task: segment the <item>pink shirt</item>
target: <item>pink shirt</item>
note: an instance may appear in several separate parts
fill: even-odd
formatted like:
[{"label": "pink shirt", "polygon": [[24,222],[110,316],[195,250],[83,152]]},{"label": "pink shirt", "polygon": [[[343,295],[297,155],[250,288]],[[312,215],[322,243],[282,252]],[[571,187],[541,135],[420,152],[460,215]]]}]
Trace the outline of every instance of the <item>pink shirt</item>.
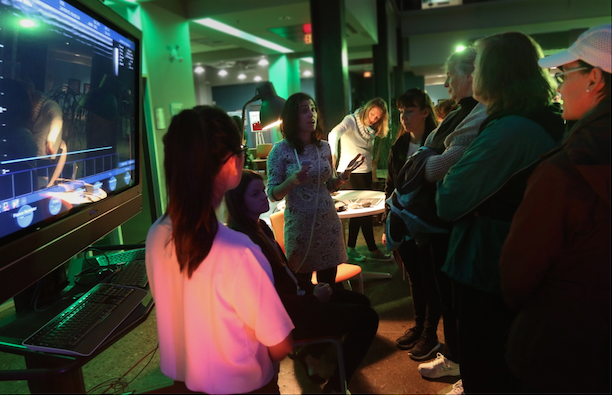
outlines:
[{"label": "pink shirt", "polygon": [[219,223],[219,229],[209,254],[188,280],[186,273],[180,273],[173,245],[169,240],[171,236],[171,223],[169,218],[157,220],[149,231],[146,243],[146,262],[150,285],[156,306],[161,371],[172,379],[185,382],[189,390],[210,393],[244,393],[260,388],[273,378],[274,370],[267,348],[278,344],[286,338],[294,327],[280,300],[273,284],[273,275],[269,264],[259,248],[246,235],[234,231]]}]

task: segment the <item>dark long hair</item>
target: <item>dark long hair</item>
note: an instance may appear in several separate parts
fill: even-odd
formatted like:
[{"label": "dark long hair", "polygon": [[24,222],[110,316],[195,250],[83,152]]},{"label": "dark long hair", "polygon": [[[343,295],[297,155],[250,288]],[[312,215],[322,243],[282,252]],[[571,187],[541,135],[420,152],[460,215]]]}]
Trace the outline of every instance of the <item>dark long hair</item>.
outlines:
[{"label": "dark long hair", "polygon": [[281,117],[282,123],[280,127],[280,130],[283,136],[291,146],[301,153],[304,148],[304,144],[300,138],[299,120],[300,116],[300,106],[303,101],[312,100],[312,101],[317,109],[317,126],[311,137],[311,142],[321,147],[321,140],[323,136],[323,125],[322,120],[318,111],[318,107],[314,99],[309,95],[305,93],[297,93],[290,96],[285,103],[281,112]]},{"label": "dark long hair", "polygon": [[245,193],[250,183],[256,180],[263,180],[262,176],[256,172],[247,169],[243,169],[240,183],[237,187],[225,193],[225,201],[228,213],[228,225],[230,228],[245,234],[256,244],[259,246],[271,265],[284,266],[284,259],[276,247],[263,232],[258,222],[249,217],[245,208],[246,204],[244,200]]},{"label": "dark long hair", "polygon": [[[411,88],[401,95],[396,101],[396,105],[398,109],[405,107],[417,107],[421,110],[429,109],[429,114],[425,121],[425,128],[423,137],[420,144],[423,145],[429,134],[438,126],[438,122],[434,106],[429,96],[424,91],[419,88]],[[407,132],[404,128],[403,124],[401,124],[401,129],[398,134],[398,138]]]},{"label": "dark long hair", "polygon": [[240,152],[240,135],[237,126],[223,110],[210,106],[200,106],[196,109],[185,110],[173,117],[167,133],[163,137],[165,159],[164,163],[168,201],[166,215],[172,219],[172,237],[181,271],[186,270],[189,278],[209,253],[218,230],[218,224],[213,203],[216,178],[229,155]]}]

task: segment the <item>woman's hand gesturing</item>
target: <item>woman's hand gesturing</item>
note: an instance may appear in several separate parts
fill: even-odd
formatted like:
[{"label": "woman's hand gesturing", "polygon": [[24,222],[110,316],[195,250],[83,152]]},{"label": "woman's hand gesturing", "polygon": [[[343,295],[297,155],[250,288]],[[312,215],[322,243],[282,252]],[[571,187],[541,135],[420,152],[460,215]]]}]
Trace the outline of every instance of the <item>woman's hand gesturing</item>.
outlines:
[{"label": "woman's hand gesturing", "polygon": [[353,171],[362,165],[365,159],[365,157],[361,154],[357,154],[349,163],[346,168],[343,172],[342,175],[342,179],[347,180],[350,176]]}]

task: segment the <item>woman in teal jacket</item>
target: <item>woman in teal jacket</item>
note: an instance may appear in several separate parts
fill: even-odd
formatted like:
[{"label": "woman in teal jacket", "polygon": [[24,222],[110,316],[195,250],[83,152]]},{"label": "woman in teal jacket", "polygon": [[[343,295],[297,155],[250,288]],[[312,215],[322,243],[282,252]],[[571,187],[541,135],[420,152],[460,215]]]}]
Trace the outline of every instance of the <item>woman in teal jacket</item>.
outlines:
[{"label": "woman in teal jacket", "polygon": [[455,304],[457,308],[461,375],[465,392],[516,392],[519,388],[504,359],[505,336],[514,316],[513,312],[505,306],[501,291],[498,263],[502,246],[508,234],[513,215],[521,201],[527,179],[541,155],[559,144],[564,130],[563,120],[550,104],[555,94],[552,79],[537,63],[542,56],[541,49],[533,39],[521,33],[512,32],[495,35],[479,40],[476,45],[478,51],[473,83],[474,98],[487,106],[488,118],[482,123],[479,135],[439,184],[436,199],[439,217],[454,222],[447,258],[442,270],[451,277],[455,291]]},{"label": "woman in teal jacket", "polygon": [[611,120],[612,24],[608,23],[585,31],[570,48],[540,60],[541,67],[557,67],[558,90],[563,98],[563,119],[576,122],[562,146],[548,153],[530,177],[524,199],[513,220],[509,235],[503,247],[500,262],[503,294],[507,304],[518,311],[509,335],[505,359],[526,390],[533,393],[610,393],[610,324],[611,320],[610,291],[610,194]]}]

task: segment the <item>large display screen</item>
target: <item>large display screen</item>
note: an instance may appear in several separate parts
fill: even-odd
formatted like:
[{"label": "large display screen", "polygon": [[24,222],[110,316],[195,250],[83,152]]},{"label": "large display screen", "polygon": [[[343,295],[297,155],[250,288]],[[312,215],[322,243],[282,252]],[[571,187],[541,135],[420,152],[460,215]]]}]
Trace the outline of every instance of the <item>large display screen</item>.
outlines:
[{"label": "large display screen", "polygon": [[[49,0],[0,0],[0,248],[28,237],[33,241],[42,240],[41,245],[31,244],[34,251],[64,236],[60,234],[48,235],[51,230],[68,234],[126,202],[125,192],[140,186],[140,45],[140,36],[129,34],[135,29],[98,2]],[[62,227],[54,227],[58,223],[80,215],[81,220]],[[115,218],[107,227],[117,226],[134,214],[130,212],[125,218]],[[92,243],[91,239],[84,234],[74,239],[77,244]],[[0,276],[4,267],[14,262],[0,262]]]}]

